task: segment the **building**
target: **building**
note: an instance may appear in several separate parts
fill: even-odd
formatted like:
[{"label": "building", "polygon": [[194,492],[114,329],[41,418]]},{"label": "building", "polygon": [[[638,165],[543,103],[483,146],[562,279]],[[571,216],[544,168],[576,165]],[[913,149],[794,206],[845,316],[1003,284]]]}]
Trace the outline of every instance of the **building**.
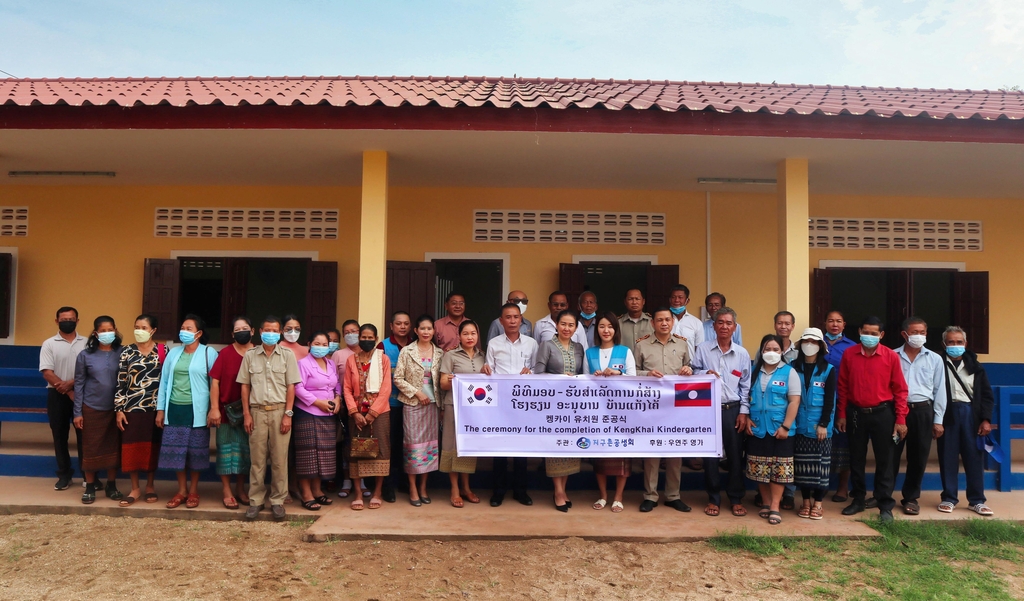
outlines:
[{"label": "building", "polygon": [[725,293],[741,319],[748,348],[772,328],[771,315],[784,307],[797,315],[797,329],[819,322],[830,306],[845,308],[853,321],[876,312],[890,323],[888,338],[898,338],[897,322],[910,313],[923,315],[935,331],[954,321],[969,330],[969,344],[993,364],[1024,364],[1024,321],[1017,318],[1024,287],[1017,262],[1024,251],[1024,96],[1019,92],[692,82],[426,77],[39,79],[0,79],[0,280],[8,285],[0,299],[0,334],[6,344],[35,345],[54,332],[53,311],[62,304],[78,307],[85,322],[102,313],[114,316],[124,331],[143,308],[162,317],[161,332],[169,339],[186,311],[207,317],[215,340],[227,341],[231,315],[298,312],[307,332],[351,318],[381,324],[390,308],[435,312],[444,293],[455,288],[467,294],[468,314],[484,322],[493,318],[510,287],[527,291],[532,301],[526,317],[540,319],[550,290],[596,291],[602,308],[620,312],[626,287],[645,288],[649,308],[665,303],[668,287],[680,281],[690,286],[692,310],[713,290]]}]

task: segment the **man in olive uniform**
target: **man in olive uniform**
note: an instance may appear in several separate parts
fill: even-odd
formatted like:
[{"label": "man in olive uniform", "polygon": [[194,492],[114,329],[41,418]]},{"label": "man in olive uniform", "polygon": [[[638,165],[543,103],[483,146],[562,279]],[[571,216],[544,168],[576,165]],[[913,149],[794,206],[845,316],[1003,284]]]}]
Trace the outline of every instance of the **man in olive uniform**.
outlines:
[{"label": "man in olive uniform", "polygon": [[[692,375],[687,341],[684,337],[671,333],[676,321],[670,309],[664,307],[656,310],[653,315],[654,333],[643,337],[635,343],[635,357],[638,376],[662,377],[666,375]],[[682,459],[679,457],[665,458],[666,470],[665,505],[683,512],[688,512],[692,509],[682,501],[679,495]],[[644,458],[645,495],[640,507],[640,512],[651,512],[657,504],[659,496],[657,490],[660,458]]]},{"label": "man in olive uniform", "polygon": [[636,340],[654,333],[652,317],[643,311],[645,302],[643,293],[638,289],[627,290],[624,302],[627,312],[619,317],[619,321],[621,336],[621,344],[627,347],[636,357]]}]

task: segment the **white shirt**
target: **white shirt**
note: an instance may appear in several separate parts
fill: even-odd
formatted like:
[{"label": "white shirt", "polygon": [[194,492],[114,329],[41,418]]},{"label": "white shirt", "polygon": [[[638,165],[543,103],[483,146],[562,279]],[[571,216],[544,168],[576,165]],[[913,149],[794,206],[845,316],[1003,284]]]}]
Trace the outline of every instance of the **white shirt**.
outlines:
[{"label": "white shirt", "polygon": [[974,375],[967,373],[964,361],[960,360],[959,365],[956,364],[956,372],[960,379],[967,388],[967,393],[953,375],[949,376],[949,381],[951,397],[954,402],[970,403],[971,401],[967,394],[968,392],[973,395]]},{"label": "white shirt", "polygon": [[686,338],[689,353],[690,357],[694,357],[696,347],[704,341],[704,327],[702,322],[696,317],[685,311],[675,322],[672,331],[673,334]]},{"label": "white shirt", "polygon": [[[537,321],[534,326],[534,338],[538,344],[540,344],[557,336],[557,327],[550,315],[546,315],[545,317]],[[571,339],[576,342],[582,345],[585,351],[589,346],[585,330],[578,326]]]},{"label": "white shirt", "polygon": [[522,335],[515,341],[511,341],[505,333],[489,341],[486,352],[485,359],[494,374],[520,374],[525,366],[532,371],[539,343],[532,338]]},{"label": "white shirt", "polygon": [[[44,341],[41,346],[40,355],[39,371],[50,370],[62,381],[73,380],[75,376],[75,367],[78,354],[85,349],[87,338],[76,333],[74,341],[69,342],[59,334]],[[54,388],[48,382],[46,388]]]},{"label": "white shirt", "polygon": [[[585,370],[585,374],[592,374],[596,371],[606,369],[609,365],[613,348],[609,348],[599,349],[599,365],[591,366],[585,356],[584,360],[586,365]],[[636,365],[634,356],[631,350],[627,348],[627,352],[624,369],[622,371],[622,375],[631,376],[636,376]]]}]

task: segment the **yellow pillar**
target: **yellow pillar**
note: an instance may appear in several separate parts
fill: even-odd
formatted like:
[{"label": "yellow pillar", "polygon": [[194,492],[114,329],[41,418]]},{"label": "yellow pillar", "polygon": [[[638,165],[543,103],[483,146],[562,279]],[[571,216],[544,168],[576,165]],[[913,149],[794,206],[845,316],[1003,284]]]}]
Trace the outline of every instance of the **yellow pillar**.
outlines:
[{"label": "yellow pillar", "polygon": [[373,323],[381,330],[384,326],[387,249],[388,171],[388,156],[386,151],[364,151],[363,158],[360,234],[359,290],[358,320],[362,323]]},{"label": "yellow pillar", "polygon": [[795,340],[812,319],[811,312],[809,267],[810,261],[808,234],[809,206],[808,177],[808,163],[807,159],[787,158],[779,162],[777,169],[777,190],[779,283],[778,288],[779,310],[787,310],[795,314],[796,320],[793,336]]}]

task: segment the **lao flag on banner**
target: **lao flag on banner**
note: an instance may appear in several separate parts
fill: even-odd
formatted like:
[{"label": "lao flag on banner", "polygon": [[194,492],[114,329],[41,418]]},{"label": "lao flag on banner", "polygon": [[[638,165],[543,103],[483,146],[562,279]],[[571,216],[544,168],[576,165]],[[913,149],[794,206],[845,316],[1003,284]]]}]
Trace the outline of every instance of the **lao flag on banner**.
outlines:
[{"label": "lao flag on banner", "polygon": [[712,403],[710,382],[697,382],[693,383],[675,383],[675,407],[711,407]]}]

